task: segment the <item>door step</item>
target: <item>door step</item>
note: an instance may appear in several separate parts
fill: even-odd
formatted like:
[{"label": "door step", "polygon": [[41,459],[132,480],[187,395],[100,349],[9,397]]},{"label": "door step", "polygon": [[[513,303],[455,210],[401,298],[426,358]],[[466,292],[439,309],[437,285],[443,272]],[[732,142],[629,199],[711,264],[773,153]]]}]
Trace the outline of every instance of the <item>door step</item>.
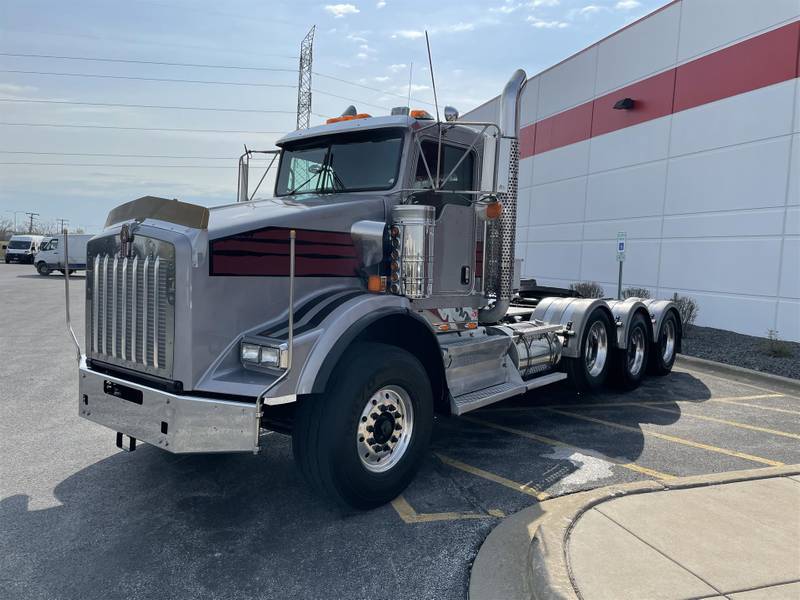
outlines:
[{"label": "door step", "polygon": [[456,415],[461,415],[471,411],[517,395],[521,395],[530,390],[566,379],[566,374],[561,372],[553,372],[522,382],[503,383],[451,398],[451,410]]}]

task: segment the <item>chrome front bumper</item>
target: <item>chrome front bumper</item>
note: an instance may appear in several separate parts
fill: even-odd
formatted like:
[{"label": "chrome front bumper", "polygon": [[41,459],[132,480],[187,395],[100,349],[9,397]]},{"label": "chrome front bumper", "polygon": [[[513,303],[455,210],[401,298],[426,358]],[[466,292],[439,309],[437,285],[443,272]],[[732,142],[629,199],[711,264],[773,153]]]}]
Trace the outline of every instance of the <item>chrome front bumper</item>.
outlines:
[{"label": "chrome front bumper", "polygon": [[79,416],[173,453],[258,452],[259,421],[256,404],[210,399],[185,395],[176,395],[90,370],[82,356],[80,366],[78,403]]}]

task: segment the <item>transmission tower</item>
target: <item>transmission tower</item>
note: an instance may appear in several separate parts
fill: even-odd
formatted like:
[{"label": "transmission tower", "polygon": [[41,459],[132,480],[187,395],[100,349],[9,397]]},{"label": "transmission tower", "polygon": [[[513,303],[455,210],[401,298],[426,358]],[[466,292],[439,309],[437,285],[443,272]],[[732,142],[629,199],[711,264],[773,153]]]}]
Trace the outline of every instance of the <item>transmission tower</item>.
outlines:
[{"label": "transmission tower", "polygon": [[312,77],[313,43],[314,35],[316,26],[312,26],[308,33],[303,39],[300,46],[299,69],[297,110],[297,129],[304,129],[309,127],[312,103],[312,94],[311,85]]}]

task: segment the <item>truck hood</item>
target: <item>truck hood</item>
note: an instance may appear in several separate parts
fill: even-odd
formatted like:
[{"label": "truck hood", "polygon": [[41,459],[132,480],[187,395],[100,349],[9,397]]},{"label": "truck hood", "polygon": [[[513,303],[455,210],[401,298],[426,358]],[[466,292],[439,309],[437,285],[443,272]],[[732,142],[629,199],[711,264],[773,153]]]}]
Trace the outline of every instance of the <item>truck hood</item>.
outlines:
[{"label": "truck hood", "polygon": [[349,232],[352,224],[360,220],[386,220],[386,204],[383,196],[354,193],[338,193],[336,194],[290,196],[239,203],[212,208],[209,216],[208,233],[210,241],[216,239],[268,227],[275,227],[345,232]]}]

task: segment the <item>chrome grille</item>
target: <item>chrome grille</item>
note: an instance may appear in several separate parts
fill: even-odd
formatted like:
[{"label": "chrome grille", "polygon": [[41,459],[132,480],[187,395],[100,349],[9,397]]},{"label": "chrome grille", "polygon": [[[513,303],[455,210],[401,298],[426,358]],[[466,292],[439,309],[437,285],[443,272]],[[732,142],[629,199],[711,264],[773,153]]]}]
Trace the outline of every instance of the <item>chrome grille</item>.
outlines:
[{"label": "chrome grille", "polygon": [[164,377],[171,377],[173,368],[175,254],[173,244],[137,235],[131,245],[131,256],[120,256],[118,237],[108,237],[91,241],[88,250],[86,342],[89,356],[98,360]]}]

